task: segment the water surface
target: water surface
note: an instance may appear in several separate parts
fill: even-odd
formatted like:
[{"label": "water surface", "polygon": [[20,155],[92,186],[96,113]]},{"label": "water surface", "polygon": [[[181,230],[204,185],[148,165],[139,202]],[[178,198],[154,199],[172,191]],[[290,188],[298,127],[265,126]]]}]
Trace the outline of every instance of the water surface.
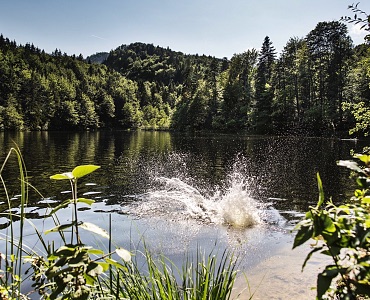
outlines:
[{"label": "water surface", "polygon": [[[365,144],[361,141],[320,138],[258,136],[215,134],[184,135],[164,132],[97,132],[53,132],[0,133],[0,156],[3,160],[15,142],[23,154],[31,184],[35,186],[43,197],[31,191],[28,212],[34,223],[46,229],[53,224],[42,218],[48,208],[69,197],[69,187],[67,183],[50,181],[50,175],[70,171],[77,165],[86,164],[100,165],[101,169],[81,180],[79,194],[97,201],[90,209],[81,208],[80,216],[83,221],[89,221],[107,229],[111,214],[113,229],[112,235],[116,243],[133,251],[141,247],[143,239],[154,252],[163,252],[178,264],[183,260],[185,252],[193,252],[200,247],[208,252],[232,248],[242,256],[242,266],[245,270],[252,269],[291,244],[292,238],[290,231],[310,205],[314,205],[317,200],[316,172],[320,172],[327,196],[339,203],[355,185],[348,179],[349,171],[336,165],[338,159],[349,159],[351,150],[359,151]],[[16,159],[10,159],[3,172],[9,192],[15,204],[19,193],[17,182],[18,178]],[[59,212],[61,220],[70,220],[70,211],[66,209]],[[7,223],[6,218],[0,218],[0,222],[4,228]],[[97,241],[86,233],[85,239],[92,242]],[[29,231],[29,241],[33,243],[32,227]],[[49,239],[58,239],[51,235]]]}]

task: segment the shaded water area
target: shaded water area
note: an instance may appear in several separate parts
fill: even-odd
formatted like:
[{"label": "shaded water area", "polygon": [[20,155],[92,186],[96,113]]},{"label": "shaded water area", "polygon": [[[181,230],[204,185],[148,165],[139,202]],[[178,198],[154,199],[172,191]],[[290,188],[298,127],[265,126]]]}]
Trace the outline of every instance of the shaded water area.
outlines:
[{"label": "shaded water area", "polygon": [[[81,220],[92,222],[108,230],[108,219],[111,214],[114,241],[121,246],[133,250],[141,248],[143,239],[152,251],[163,253],[180,265],[185,253],[194,253],[199,247],[208,252],[231,248],[242,257],[240,269],[247,271],[257,267],[263,270],[263,263],[270,260],[283,250],[286,257],[290,255],[285,249],[291,248],[292,238],[291,230],[310,205],[314,205],[317,200],[316,172],[320,172],[326,194],[338,202],[351,194],[354,184],[349,178],[349,171],[336,165],[338,159],[350,159],[350,150],[359,151],[366,145],[365,141],[318,138],[259,136],[221,134],[203,134],[189,135],[164,132],[113,132],[100,131],[83,133],[49,132],[0,133],[0,157],[3,161],[9,149],[16,143],[23,154],[31,184],[44,196],[30,192],[29,217],[39,228],[49,229],[50,225],[43,217],[48,208],[69,197],[67,183],[50,181],[50,175],[72,170],[76,165],[89,164],[101,165],[101,169],[81,180],[79,194],[97,201],[92,207],[79,209]],[[9,193],[16,205],[19,193],[17,163],[15,159],[11,159],[3,171]],[[70,220],[70,210],[59,211],[61,220]],[[30,226],[28,243],[34,243],[35,237]],[[8,220],[2,216],[0,226],[6,227]],[[0,199],[0,209],[5,210],[7,205]],[[97,242],[91,235],[86,235],[88,241]]]}]

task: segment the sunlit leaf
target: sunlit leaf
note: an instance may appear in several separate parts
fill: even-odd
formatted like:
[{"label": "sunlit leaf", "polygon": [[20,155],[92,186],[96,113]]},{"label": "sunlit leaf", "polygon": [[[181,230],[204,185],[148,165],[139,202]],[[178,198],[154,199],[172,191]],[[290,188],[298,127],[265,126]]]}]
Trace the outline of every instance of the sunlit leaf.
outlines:
[{"label": "sunlit leaf", "polygon": [[63,201],[63,202],[54,208],[49,214],[49,216],[50,216],[56,213],[58,210],[68,207],[69,204],[73,203],[73,200],[71,199],[70,199]]},{"label": "sunlit leaf", "polygon": [[95,200],[84,198],[78,198],[77,201],[78,203],[82,203],[86,204],[90,206],[94,203],[95,203]]},{"label": "sunlit leaf", "polygon": [[363,171],[358,165],[356,162],[348,160],[339,160],[337,163],[338,166],[343,166],[354,171],[362,173]]},{"label": "sunlit leaf", "polygon": [[57,232],[62,231],[75,225],[75,222],[72,223],[60,225],[45,231],[45,235],[46,234],[53,232]]},{"label": "sunlit leaf", "polygon": [[296,235],[294,241],[293,245],[293,249],[301,245],[311,238],[313,234],[313,227],[311,226],[301,226]]},{"label": "sunlit leaf", "polygon": [[97,255],[103,255],[104,253],[104,251],[99,249],[90,249],[86,251],[90,254]]},{"label": "sunlit leaf", "polygon": [[119,269],[126,269],[125,266],[124,266],[115,260],[108,258],[106,258],[105,261],[110,265],[114,266]]},{"label": "sunlit leaf", "polygon": [[320,217],[323,223],[322,223],[324,228],[323,230],[327,232],[331,232],[331,233],[336,231],[336,228],[331,218],[326,214],[321,214]]},{"label": "sunlit leaf", "polygon": [[85,281],[86,279],[86,284],[89,285],[93,286],[96,280],[97,279],[85,273],[84,275]]},{"label": "sunlit leaf", "polygon": [[318,172],[317,174],[317,178],[319,193],[319,198],[318,203],[316,207],[316,208],[320,208],[321,206],[324,202],[325,197],[324,194],[323,187],[320,175],[319,174]]},{"label": "sunlit leaf", "polygon": [[121,248],[117,248],[116,251],[117,255],[121,257],[124,261],[128,262],[131,261],[131,254],[128,250]]},{"label": "sunlit leaf", "polygon": [[73,174],[70,172],[66,172],[68,173],[57,174],[50,176],[50,179],[57,180],[69,180],[73,179]]},{"label": "sunlit leaf", "polygon": [[97,277],[99,275],[104,271],[102,266],[99,264],[95,262],[90,262],[87,268],[87,274],[93,277]]},{"label": "sunlit leaf", "polygon": [[367,197],[363,197],[361,201],[362,204],[370,204],[370,196],[365,196]]},{"label": "sunlit leaf", "polygon": [[360,160],[365,164],[368,165],[370,162],[370,155],[362,154],[355,154],[354,157]]},{"label": "sunlit leaf", "polygon": [[89,231],[100,235],[101,236],[109,239],[109,234],[103,229],[94,224],[88,222],[84,222],[79,225],[80,229],[81,228]]},{"label": "sunlit leaf", "polygon": [[73,171],[72,170],[72,174],[74,178],[80,178],[93,172],[99,168],[100,168],[100,166],[92,165],[83,165],[75,167]]},{"label": "sunlit leaf", "polygon": [[103,269],[104,272],[108,270],[109,268],[109,263],[103,262],[97,262]]}]

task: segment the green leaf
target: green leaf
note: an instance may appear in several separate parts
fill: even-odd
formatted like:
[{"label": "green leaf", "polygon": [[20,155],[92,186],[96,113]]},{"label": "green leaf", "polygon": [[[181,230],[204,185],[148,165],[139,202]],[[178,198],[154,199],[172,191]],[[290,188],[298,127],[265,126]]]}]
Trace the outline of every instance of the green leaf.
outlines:
[{"label": "green leaf", "polygon": [[319,251],[323,249],[323,247],[321,246],[319,247],[317,247],[310,251],[308,255],[307,255],[305,260],[302,266],[302,272],[305,267],[307,263],[312,256],[312,254]]},{"label": "green leaf", "polygon": [[116,251],[117,255],[121,257],[125,262],[127,262],[131,261],[131,254],[128,250],[121,248],[117,248]]},{"label": "green leaf", "polygon": [[119,269],[126,269],[124,265],[121,264],[115,260],[108,258],[105,259],[106,263],[108,263],[110,265],[114,266]]},{"label": "green leaf", "polygon": [[311,238],[313,234],[313,227],[311,226],[301,226],[298,231],[294,239],[293,248],[293,249],[301,245]]},{"label": "green leaf", "polygon": [[73,179],[73,174],[70,172],[66,172],[68,173],[57,174],[50,176],[50,179],[57,180],[69,180]]},{"label": "green leaf", "polygon": [[323,213],[323,214],[320,215],[320,219],[322,220],[322,224],[324,228],[323,231],[327,232],[332,233],[336,231],[336,228],[332,220],[328,215]]},{"label": "green leaf", "polygon": [[99,275],[104,271],[102,266],[99,264],[95,262],[90,262],[87,268],[87,274],[93,277],[97,277]]},{"label": "green leaf", "polygon": [[45,231],[45,235],[46,234],[53,232],[57,232],[62,231],[75,225],[75,222],[74,222],[67,224],[63,224],[50,229]]},{"label": "green leaf", "polygon": [[96,280],[95,278],[85,273],[83,275],[86,281],[86,284],[92,286],[93,286]]},{"label": "green leaf", "polygon": [[367,165],[370,163],[370,155],[362,154],[355,154],[354,157],[360,160]]},{"label": "green leaf", "polygon": [[[366,189],[368,185],[367,178],[364,176],[359,176],[356,180],[357,183],[361,188]],[[363,195],[363,192],[362,193]]]},{"label": "green leaf", "polygon": [[364,196],[366,197],[362,198],[361,203],[364,204],[370,204],[370,196]]},{"label": "green leaf", "polygon": [[324,202],[325,197],[324,194],[322,182],[321,178],[318,172],[317,174],[317,178],[319,194],[319,199],[316,207],[317,209],[321,207],[321,206]]},{"label": "green leaf", "polygon": [[[370,294],[369,283],[367,283],[363,284],[359,283],[354,284],[356,285],[356,291],[358,294],[359,295],[365,295],[370,296]],[[366,299],[365,297],[364,299]]]},{"label": "green leaf", "polygon": [[[328,273],[327,270],[329,267],[333,267],[331,266],[327,266],[325,270],[322,273],[318,274],[317,281],[317,299],[322,299],[323,295],[326,293],[329,288],[331,284],[332,280],[336,275],[334,276],[327,276],[329,275],[333,275],[333,273],[332,272]],[[338,270],[337,273],[338,275]]]},{"label": "green leaf", "polygon": [[81,228],[95,233],[101,235],[101,236],[109,239],[109,234],[103,229],[94,224],[88,222],[84,222],[79,225],[80,229]]},{"label": "green leaf", "polygon": [[75,167],[73,171],[72,172],[73,177],[77,179],[89,174],[93,172],[99,168],[100,168],[100,166],[92,165],[83,165]]},{"label": "green leaf", "polygon": [[95,203],[95,200],[84,198],[78,198],[77,201],[78,203],[82,203],[86,204],[90,206],[94,203]]},{"label": "green leaf", "polygon": [[103,255],[104,253],[104,251],[99,249],[90,249],[86,251],[90,254],[97,255]]},{"label": "green leaf", "polygon": [[54,214],[61,209],[68,207],[68,205],[73,203],[73,199],[69,199],[62,202],[62,203],[57,206],[50,212],[48,216],[50,216]]},{"label": "green leaf", "polygon": [[84,251],[80,252],[78,252],[77,255],[76,255],[69,260],[69,266],[74,267],[72,268],[81,267],[87,264],[88,258],[89,260],[88,254]]},{"label": "green leaf", "polygon": [[111,264],[104,262],[97,262],[103,269],[104,272],[108,270],[109,269],[109,265]]}]

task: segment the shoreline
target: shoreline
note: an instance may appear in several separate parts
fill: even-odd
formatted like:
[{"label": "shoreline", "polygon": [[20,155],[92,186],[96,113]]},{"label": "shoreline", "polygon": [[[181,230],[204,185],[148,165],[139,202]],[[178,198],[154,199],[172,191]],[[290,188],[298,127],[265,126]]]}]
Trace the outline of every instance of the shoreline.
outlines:
[{"label": "shoreline", "polygon": [[[253,295],[251,299],[256,300],[274,299],[279,300],[287,300],[291,299],[300,300],[316,299],[316,282],[317,276],[325,267],[329,259],[318,253],[314,254],[307,263],[303,271],[301,271],[303,262],[310,250],[309,243],[300,246],[292,250],[293,243],[287,243],[284,247],[280,248],[274,255],[263,260],[253,267],[239,274],[235,283],[231,299],[249,299]],[[248,291],[248,284],[250,288]]]}]

